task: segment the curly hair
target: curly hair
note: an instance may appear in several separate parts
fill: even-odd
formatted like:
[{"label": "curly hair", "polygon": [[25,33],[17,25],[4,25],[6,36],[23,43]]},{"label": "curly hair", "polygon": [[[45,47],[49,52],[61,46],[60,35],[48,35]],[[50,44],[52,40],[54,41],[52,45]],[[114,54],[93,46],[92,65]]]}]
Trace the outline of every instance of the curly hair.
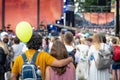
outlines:
[{"label": "curly hair", "polygon": [[[59,60],[64,59],[68,57],[68,54],[64,44],[59,40],[55,40],[53,43],[53,45],[51,49],[50,55],[54,57]],[[57,68],[59,67],[52,67],[53,70],[57,72],[57,74],[62,75],[66,70],[66,66],[61,67]]]},{"label": "curly hair", "polygon": [[40,49],[41,45],[42,47],[42,36],[36,32],[33,32],[33,34],[30,40],[27,44],[28,49],[33,49],[37,50]]},{"label": "curly hair", "polygon": [[16,37],[13,39],[15,44],[19,44],[20,43],[20,39],[19,41],[18,37]]}]

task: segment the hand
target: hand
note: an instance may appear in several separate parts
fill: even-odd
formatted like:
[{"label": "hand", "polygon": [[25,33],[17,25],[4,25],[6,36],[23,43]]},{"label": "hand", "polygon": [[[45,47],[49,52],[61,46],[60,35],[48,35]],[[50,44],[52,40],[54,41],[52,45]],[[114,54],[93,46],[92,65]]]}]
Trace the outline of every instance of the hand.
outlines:
[{"label": "hand", "polygon": [[69,57],[70,62],[73,62],[73,58],[71,57]]}]

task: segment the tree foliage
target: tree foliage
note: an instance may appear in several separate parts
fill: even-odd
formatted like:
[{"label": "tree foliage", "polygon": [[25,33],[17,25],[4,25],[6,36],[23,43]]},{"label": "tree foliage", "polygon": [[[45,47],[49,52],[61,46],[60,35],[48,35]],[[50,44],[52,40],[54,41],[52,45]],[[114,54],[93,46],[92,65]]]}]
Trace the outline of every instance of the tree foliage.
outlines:
[{"label": "tree foliage", "polygon": [[[94,12],[107,11],[109,10],[103,6],[99,6],[98,3],[100,1],[96,0],[84,0],[84,2],[81,2],[81,0],[76,0],[75,3],[79,3],[79,6],[78,4],[79,10],[77,11],[81,12],[79,11],[92,12],[90,11]],[[114,3],[115,1],[116,0],[111,0],[111,3]],[[108,0],[106,0],[106,4],[110,3],[108,1]],[[105,6],[106,6],[106,5],[105,4]]]},{"label": "tree foliage", "polygon": [[85,3],[83,3],[83,6],[93,6],[98,4],[98,1],[96,0],[85,0]]}]

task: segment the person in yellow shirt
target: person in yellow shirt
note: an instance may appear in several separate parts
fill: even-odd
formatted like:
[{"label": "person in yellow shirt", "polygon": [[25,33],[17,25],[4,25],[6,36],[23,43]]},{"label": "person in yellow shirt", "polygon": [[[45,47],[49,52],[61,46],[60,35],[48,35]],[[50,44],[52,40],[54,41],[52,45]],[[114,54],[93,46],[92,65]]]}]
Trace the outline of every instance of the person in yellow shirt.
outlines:
[{"label": "person in yellow shirt", "polygon": [[[47,66],[50,66],[61,67],[66,65],[73,61],[72,57],[68,57],[67,59],[58,60],[53,57],[47,53],[43,51],[40,51],[38,55],[37,54],[36,62],[35,63],[38,68],[39,66],[42,73],[42,79],[44,80],[45,76],[45,70]],[[32,60],[31,59],[33,55],[40,47],[41,45],[42,47],[42,36],[40,35],[36,32],[34,32],[31,39],[30,40],[27,44],[28,49],[25,53],[28,60]],[[14,64],[12,68],[10,80],[17,80],[17,76],[21,73],[22,66],[24,63],[24,62],[21,55],[20,55],[15,59]]]}]

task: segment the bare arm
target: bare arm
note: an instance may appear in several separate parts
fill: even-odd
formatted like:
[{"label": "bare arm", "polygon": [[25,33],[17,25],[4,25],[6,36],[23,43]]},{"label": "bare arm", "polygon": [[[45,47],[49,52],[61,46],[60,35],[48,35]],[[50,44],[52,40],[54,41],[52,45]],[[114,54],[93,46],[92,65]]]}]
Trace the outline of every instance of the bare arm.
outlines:
[{"label": "bare arm", "polygon": [[13,73],[11,73],[10,80],[17,80],[17,75]]},{"label": "bare arm", "polygon": [[50,74],[49,67],[50,69],[49,65],[46,69],[45,78],[45,80],[50,80]]},{"label": "bare arm", "polygon": [[49,66],[60,67],[64,66],[70,63],[71,62],[73,62],[73,58],[71,57],[66,58],[68,59],[57,60],[57,59],[53,61],[53,63]]}]

